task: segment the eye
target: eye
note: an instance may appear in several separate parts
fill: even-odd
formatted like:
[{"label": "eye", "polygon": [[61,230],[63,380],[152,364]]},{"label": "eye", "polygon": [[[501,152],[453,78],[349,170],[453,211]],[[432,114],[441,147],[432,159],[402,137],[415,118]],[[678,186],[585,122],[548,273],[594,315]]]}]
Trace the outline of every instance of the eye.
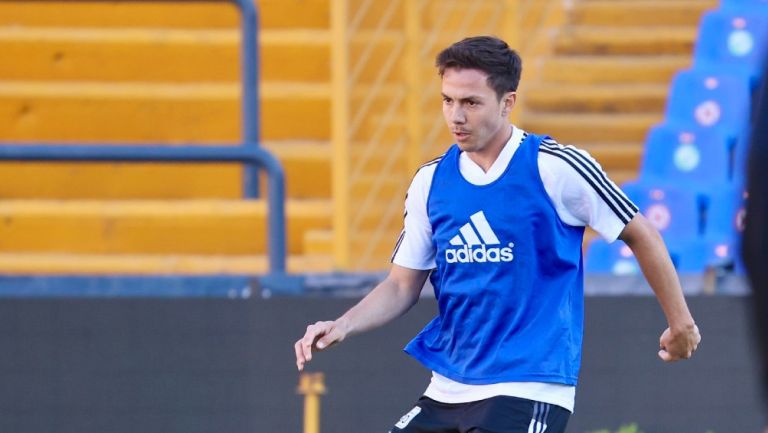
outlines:
[{"label": "eye", "polygon": [[468,100],[466,104],[470,107],[474,107],[480,104],[477,101],[473,100]]},{"label": "eye", "polygon": [[447,97],[443,97],[442,99],[444,104],[449,104],[453,101],[451,99]]}]

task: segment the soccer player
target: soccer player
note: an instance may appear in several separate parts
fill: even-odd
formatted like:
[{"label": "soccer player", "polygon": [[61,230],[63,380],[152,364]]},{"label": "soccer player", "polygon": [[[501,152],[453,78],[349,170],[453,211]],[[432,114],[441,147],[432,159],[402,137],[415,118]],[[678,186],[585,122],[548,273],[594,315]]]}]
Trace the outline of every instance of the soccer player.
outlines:
[{"label": "soccer player", "polygon": [[581,354],[583,322],[583,290],[582,243],[584,227],[589,225],[608,240],[622,239],[632,249],[667,318],[669,327],[661,334],[658,356],[668,362],[689,358],[696,349],[701,337],[684,299],[678,278],[659,234],[586,152],[559,144],[550,137],[526,132],[509,123],[508,117],[515,104],[521,71],[521,58],[504,41],[491,37],[471,37],[456,43],[439,53],[436,63],[442,80],[443,115],[456,142],[444,155],[419,168],[407,193],[404,229],[396,246],[389,275],[355,306],[337,320],[312,323],[294,347],[299,371],[317,350],[323,350],[353,335],[375,328],[405,313],[417,300],[426,279],[430,276],[440,312],[404,349],[433,372],[431,381],[424,394],[393,428],[391,432],[446,433],[483,432],[524,433],[563,433],[573,407]]}]

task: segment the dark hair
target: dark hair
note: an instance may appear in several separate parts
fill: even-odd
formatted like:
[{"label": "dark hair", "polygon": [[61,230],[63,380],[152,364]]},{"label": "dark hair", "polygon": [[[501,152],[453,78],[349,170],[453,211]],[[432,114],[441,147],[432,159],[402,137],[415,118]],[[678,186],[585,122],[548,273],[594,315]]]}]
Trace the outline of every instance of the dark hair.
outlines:
[{"label": "dark hair", "polygon": [[519,55],[509,47],[507,43],[498,38],[490,36],[479,36],[466,38],[450,46],[439,53],[436,58],[436,62],[441,78],[444,74],[446,69],[452,68],[465,69],[479,69],[488,75],[488,85],[496,92],[499,99],[507,92],[516,91],[519,83],[522,70],[522,61]]}]

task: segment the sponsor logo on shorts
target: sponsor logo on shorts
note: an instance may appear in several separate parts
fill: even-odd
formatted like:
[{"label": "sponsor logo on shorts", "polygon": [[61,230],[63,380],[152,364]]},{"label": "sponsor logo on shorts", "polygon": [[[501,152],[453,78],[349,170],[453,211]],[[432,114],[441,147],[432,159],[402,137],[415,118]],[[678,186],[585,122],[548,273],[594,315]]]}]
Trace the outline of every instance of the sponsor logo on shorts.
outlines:
[{"label": "sponsor logo on shorts", "polygon": [[408,426],[408,424],[422,411],[421,407],[417,406],[413,408],[413,409],[403,416],[395,426],[395,427],[399,429],[403,429]]}]

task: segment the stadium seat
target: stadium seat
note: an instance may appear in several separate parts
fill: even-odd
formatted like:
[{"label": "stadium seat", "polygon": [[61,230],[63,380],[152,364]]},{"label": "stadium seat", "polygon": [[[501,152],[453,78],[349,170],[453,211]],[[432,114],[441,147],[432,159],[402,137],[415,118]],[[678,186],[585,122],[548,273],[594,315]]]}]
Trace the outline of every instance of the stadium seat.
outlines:
[{"label": "stadium seat", "polygon": [[746,77],[741,75],[712,73],[706,71],[691,69],[677,74],[674,79],[667,106],[665,123],[671,127],[692,132],[700,139],[710,134],[721,135],[727,143],[726,147],[730,155],[727,160],[730,172],[729,176],[732,180],[742,179],[748,143],[747,136],[751,107],[751,91]]},{"label": "stadium seat", "polygon": [[751,103],[751,95],[748,82],[741,76],[731,74],[714,72],[698,69],[691,69],[677,73],[673,80],[665,115],[666,122],[680,127],[697,128],[705,130],[720,129],[734,137],[741,134],[745,129],[748,123]]},{"label": "stadium seat", "polygon": [[721,238],[728,239],[734,239],[742,235],[744,227],[744,221],[746,209],[745,196],[743,188],[730,186],[723,186],[719,188],[713,188],[707,195],[707,199],[704,204],[705,213],[704,220],[704,229],[703,233],[705,237],[713,239]]},{"label": "stadium seat", "polygon": [[731,0],[724,3],[723,10],[710,11],[703,17],[694,53],[694,68],[712,71],[720,74],[733,73],[749,77],[752,88],[756,88],[763,73],[762,67],[768,54],[768,7],[765,0]]},{"label": "stadium seat", "polygon": [[641,212],[659,231],[666,240],[685,239],[693,239],[698,237],[702,234],[704,227],[701,210],[703,203],[695,192],[682,188],[670,183],[658,182],[646,182],[641,180],[624,184],[622,188],[627,195],[639,208]]},{"label": "stadium seat", "polygon": [[689,187],[695,191],[707,190],[713,183],[718,185],[730,182],[734,179],[734,167],[732,155],[735,143],[719,130],[704,133],[699,129],[688,129],[665,123],[651,129],[645,142],[643,159],[641,163],[640,178],[645,182],[659,180]]},{"label": "stadium seat", "polygon": [[739,252],[740,242],[745,212],[743,189],[727,185],[718,188],[714,188],[710,191],[704,204],[704,229],[700,238],[684,241],[674,247],[676,251],[678,271],[683,273],[690,272],[700,272],[710,267],[735,269],[738,273],[744,267],[740,265]]},{"label": "stadium seat", "polygon": [[768,0],[721,0],[719,9],[726,12],[745,13],[763,13],[768,14]]},{"label": "stadium seat", "polygon": [[623,242],[618,240],[610,244],[604,240],[599,238],[592,241],[587,249],[585,261],[585,272],[594,274],[629,275],[636,275],[640,274],[640,268],[630,248]]},{"label": "stadium seat", "polygon": [[673,246],[676,258],[675,265],[678,272],[682,274],[693,273],[701,273],[710,268],[722,268],[733,267],[734,263],[734,258],[738,253],[736,244],[726,240],[721,240],[703,238],[686,241],[681,241]]}]

